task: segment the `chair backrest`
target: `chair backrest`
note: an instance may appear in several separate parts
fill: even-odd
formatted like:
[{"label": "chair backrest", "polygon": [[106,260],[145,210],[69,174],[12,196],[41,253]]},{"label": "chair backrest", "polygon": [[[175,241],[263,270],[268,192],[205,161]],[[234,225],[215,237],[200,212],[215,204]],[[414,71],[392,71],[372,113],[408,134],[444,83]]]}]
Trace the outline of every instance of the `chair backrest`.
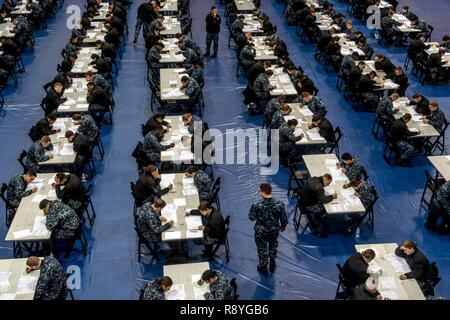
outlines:
[{"label": "chair backrest", "polygon": [[17,159],[21,166],[23,167],[24,171],[28,170],[27,169],[26,164],[25,166],[24,160],[27,155],[27,151],[23,150],[20,154],[18,159]]},{"label": "chair backrest", "polygon": [[230,282],[230,286],[231,286],[234,292],[234,300],[237,300],[239,296],[238,294],[237,296],[237,292],[238,288],[236,281],[236,278],[232,278]]},{"label": "chair backrest", "polygon": [[342,131],[340,127],[336,127],[334,132],[336,141],[336,145],[342,137],[343,135]]},{"label": "chair backrest", "polygon": [[449,123],[447,119],[445,117],[444,119],[443,126],[441,131],[440,134],[443,137],[445,137],[445,133],[449,125]]},{"label": "chair backrest", "polygon": [[345,292],[350,286],[348,284],[345,274],[342,267],[338,262],[336,265],[336,266],[338,270],[339,274],[339,280]]},{"label": "chair backrest", "polygon": [[212,187],[212,189],[213,191],[218,188],[220,188],[221,182],[221,177],[218,177],[214,183]]},{"label": "chair backrest", "polygon": [[9,186],[5,183],[3,183],[0,190],[0,195],[1,199],[5,202],[7,209],[9,206],[9,200],[8,202],[6,194],[8,187]]},{"label": "chair backrest", "polygon": [[436,264],[436,262],[432,262],[430,265],[431,270],[433,274],[433,279],[431,279],[432,283],[431,283],[434,288],[441,280],[441,277],[439,275],[439,270]]},{"label": "chair backrest", "polygon": [[229,228],[230,222],[230,218],[232,218],[228,215],[224,220],[224,226],[225,230],[227,228]]},{"label": "chair backrest", "polygon": [[365,181],[368,181],[369,177],[369,176],[365,168],[363,166],[361,170],[362,177],[363,177]]}]

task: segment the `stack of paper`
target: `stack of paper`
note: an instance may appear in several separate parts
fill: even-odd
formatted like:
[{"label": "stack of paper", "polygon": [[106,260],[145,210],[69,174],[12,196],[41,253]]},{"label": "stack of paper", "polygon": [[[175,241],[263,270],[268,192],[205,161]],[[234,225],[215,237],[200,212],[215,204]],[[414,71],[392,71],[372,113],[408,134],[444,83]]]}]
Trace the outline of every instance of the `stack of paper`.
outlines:
[{"label": "stack of paper", "polygon": [[17,286],[16,294],[32,294],[35,292],[36,284],[37,286],[38,277],[29,275],[23,275],[19,280]]},{"label": "stack of paper", "polygon": [[187,230],[186,233],[186,238],[189,239],[199,239],[204,237],[203,230]]},{"label": "stack of paper", "polygon": [[394,290],[396,289],[396,285],[395,280],[393,277],[380,277],[379,280],[378,289],[381,290]]},{"label": "stack of paper", "polygon": [[37,216],[34,221],[34,225],[32,233],[35,236],[42,236],[44,237],[48,235],[49,231],[46,227],[46,217],[44,216]]},{"label": "stack of paper", "polygon": [[31,236],[32,234],[30,230],[28,229],[24,229],[26,230],[22,230],[14,232],[13,231],[13,235],[14,239],[19,239]]},{"label": "stack of paper", "polygon": [[193,178],[190,178],[184,177],[182,181],[183,185],[183,189],[190,189],[195,188],[195,184]]},{"label": "stack of paper", "polygon": [[323,138],[318,132],[309,130],[307,133],[307,134],[311,140],[323,140]]},{"label": "stack of paper", "polygon": [[59,153],[62,156],[67,156],[74,155],[73,144],[71,143],[64,143],[63,147]]},{"label": "stack of paper", "polygon": [[200,216],[187,216],[185,219],[187,227],[187,229],[194,230],[198,230],[201,225],[202,225],[202,221]]},{"label": "stack of paper", "polygon": [[201,275],[199,274],[195,275],[191,275],[194,292],[195,300],[205,300],[204,294],[208,292],[209,292],[209,285],[206,283],[202,283],[204,284],[200,285],[196,282],[200,279],[201,279]]},{"label": "stack of paper", "polygon": [[184,196],[197,195],[198,193],[197,189],[195,188],[191,188],[193,189],[183,189],[182,192]]},{"label": "stack of paper", "polygon": [[186,199],[184,198],[175,198],[174,201],[175,206],[178,207],[182,206],[186,206]]},{"label": "stack of paper", "polygon": [[164,224],[170,221],[178,222],[177,221],[176,207],[175,209],[173,208],[168,209],[164,208],[161,212],[161,215],[167,219],[167,221],[162,223]]},{"label": "stack of paper", "polygon": [[40,190],[44,184],[44,179],[35,179],[35,180],[28,184],[26,190],[26,191],[30,190],[34,188],[38,188],[36,189]]},{"label": "stack of paper", "polygon": [[166,240],[177,240],[181,239],[181,231],[166,231],[165,233],[164,231],[165,239]]},{"label": "stack of paper", "polygon": [[34,203],[39,203],[43,200],[47,198],[47,195],[46,195],[39,194],[35,195],[31,201]]},{"label": "stack of paper", "polygon": [[411,270],[405,259],[402,258],[395,255],[395,253],[388,253],[390,254],[386,254],[384,257],[392,266],[395,270],[395,271],[403,274],[406,273],[411,272]]},{"label": "stack of paper", "polygon": [[400,299],[396,291],[392,290],[379,290],[379,292],[382,297],[382,298],[392,300],[400,300]]},{"label": "stack of paper", "polygon": [[9,280],[9,278],[11,274],[10,272],[0,272],[0,294],[2,294],[8,292],[10,287]]}]

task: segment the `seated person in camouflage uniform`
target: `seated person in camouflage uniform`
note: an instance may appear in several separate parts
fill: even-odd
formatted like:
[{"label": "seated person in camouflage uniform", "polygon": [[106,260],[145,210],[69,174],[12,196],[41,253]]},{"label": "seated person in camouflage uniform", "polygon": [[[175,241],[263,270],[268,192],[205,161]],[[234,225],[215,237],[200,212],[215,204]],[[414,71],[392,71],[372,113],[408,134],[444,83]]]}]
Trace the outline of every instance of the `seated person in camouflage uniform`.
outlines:
[{"label": "seated person in camouflage uniform", "polygon": [[[169,221],[163,216],[161,216],[161,211],[166,205],[165,201],[161,199],[157,199],[152,203],[145,203],[139,210],[136,216],[136,227],[142,236],[149,245],[155,243],[159,243],[161,240],[161,234],[172,227],[174,223],[173,221]],[[162,222],[168,222],[163,225]]]},{"label": "seated person in camouflage uniform", "polygon": [[437,101],[434,100],[429,103],[429,108],[431,112],[431,114],[422,117],[424,123],[428,123],[428,124],[433,126],[438,132],[442,132],[444,125],[445,119],[445,115],[443,111],[439,108],[439,105]]},{"label": "seated person in camouflage uniform", "polygon": [[351,186],[352,182],[353,182],[358,179],[360,179],[362,174],[363,168],[359,162],[359,160],[348,153],[344,153],[341,157],[341,162],[337,163],[337,167],[341,169],[341,172],[345,174],[349,180],[349,184],[348,182],[343,188],[347,188]]},{"label": "seated person in camouflage uniform", "polygon": [[55,240],[65,240],[72,239],[77,233],[82,223],[80,218],[77,214],[74,209],[58,200],[52,201],[45,199],[40,202],[39,207],[43,212],[46,217],[46,226],[48,230],[52,232],[52,238]]},{"label": "seated person in camouflage uniform", "polygon": [[393,93],[392,95],[382,98],[379,102],[376,110],[377,116],[379,119],[383,120],[388,121],[393,119],[393,115],[399,111],[399,109],[394,109],[393,101],[394,103],[399,97],[398,93]]},{"label": "seated person in camouflage uniform", "polygon": [[253,89],[257,98],[260,100],[269,100],[271,96],[270,95],[270,91],[274,90],[276,87],[275,85],[271,85],[269,79],[273,76],[273,72],[270,68],[264,72],[258,75],[255,81]]},{"label": "seated person in camouflage uniform", "polygon": [[188,112],[192,112],[194,109],[195,105],[199,103],[200,93],[201,95],[201,90],[200,86],[195,79],[187,76],[183,76],[181,79],[181,85],[179,89],[180,91],[185,92],[183,93],[189,97],[189,98],[185,106],[185,108]]},{"label": "seated person in camouflage uniform", "polygon": [[224,220],[219,210],[213,207],[210,203],[206,201],[202,201],[199,206],[197,210],[192,210],[185,215],[200,215],[202,219],[202,224],[198,229],[203,230],[204,238],[199,240],[197,244],[204,244],[205,248],[204,252],[201,256],[210,257],[212,254],[214,244],[218,243],[223,236],[224,230]]},{"label": "seated person in camouflage uniform", "polygon": [[76,151],[76,156],[74,164],[74,169],[76,174],[81,174],[84,165],[89,159],[92,155],[92,145],[87,137],[80,133],[75,133],[69,130],[64,134],[69,143],[73,143],[73,149],[75,153]]},{"label": "seated person in camouflage uniform", "polygon": [[31,170],[32,171],[27,171],[23,174],[18,174],[12,177],[8,184],[7,195],[7,199],[12,209],[17,209],[19,205],[22,198],[28,196],[33,193],[37,191],[36,186],[29,190],[26,190],[28,184],[32,182],[37,176],[36,172]]},{"label": "seated person in camouflage uniform", "polygon": [[395,145],[398,151],[398,155],[397,164],[401,166],[407,166],[409,163],[409,159],[414,151],[414,147],[410,143],[408,139],[412,137],[420,134],[421,131],[413,132],[408,129],[407,124],[412,118],[411,114],[405,113],[401,118],[396,120],[393,124],[390,130],[390,134],[392,138],[392,141]]},{"label": "seated person in camouflage uniform", "polygon": [[87,192],[78,176],[74,174],[57,173],[55,177],[55,181],[52,185],[55,189],[57,197],[65,204],[69,205],[73,209],[82,214],[82,212],[80,212],[84,207],[87,204],[88,198]]},{"label": "seated person in camouflage uniform", "polygon": [[280,158],[284,160],[288,160],[294,158],[295,154],[295,150],[296,142],[300,141],[304,137],[303,133],[298,136],[295,136],[295,129],[299,122],[295,119],[290,119],[287,123],[282,125],[279,129],[279,142]]},{"label": "seated person in camouflage uniform", "polygon": [[36,171],[39,167],[38,163],[47,161],[53,158],[53,154],[46,155],[46,151],[53,150],[53,146],[51,140],[48,136],[44,136],[39,140],[33,143],[28,150],[25,162],[26,167],[30,170]]},{"label": "seated person in camouflage uniform", "polygon": [[280,96],[272,98],[267,104],[266,107],[264,111],[264,117],[265,125],[266,127],[270,127],[272,122],[273,114],[274,116],[275,112],[280,110],[280,106],[286,103],[286,98],[284,95],[280,95]]},{"label": "seated person in camouflage uniform", "polygon": [[234,300],[234,291],[229,282],[228,278],[222,272],[210,270],[206,270],[202,275],[201,279],[199,279],[197,283],[202,286],[204,282],[208,283],[210,288],[210,292],[205,293],[204,296],[206,300]]},{"label": "seated person in camouflage uniform", "polygon": [[52,256],[47,256],[42,259],[36,256],[31,256],[27,259],[25,272],[32,273],[33,271],[40,270],[38,281],[35,290],[34,300],[57,300],[64,299],[67,291],[66,275],[61,265],[57,259]]},{"label": "seated person in camouflage uniform", "polygon": [[212,193],[212,189],[210,177],[209,178],[208,174],[194,166],[190,166],[187,168],[186,175],[188,177],[192,177],[199,194],[200,201],[211,201]]},{"label": "seated person in camouflage uniform", "polygon": [[73,119],[75,125],[79,125],[77,132],[87,137],[90,142],[90,143],[94,143],[96,140],[98,136],[99,130],[93,118],[89,115],[88,114],[82,115],[76,113],[72,115],[72,121]]},{"label": "seated person in camouflage uniform", "polygon": [[[374,195],[370,186],[359,178],[357,178],[351,182],[351,185],[355,190],[354,196],[358,197],[366,210],[369,210],[373,204],[374,199]],[[355,228],[360,225],[361,220],[364,216],[364,213],[356,213],[358,214],[345,215],[345,225],[344,235],[351,235]]]},{"label": "seated person in camouflage uniform", "polygon": [[164,130],[160,127],[156,127],[154,130],[147,133],[144,138],[142,149],[146,156],[148,161],[154,164],[161,161],[161,152],[172,148],[176,145],[173,143],[167,145],[162,145],[159,141],[158,137],[164,134]]},{"label": "seated person in camouflage uniform", "polygon": [[[429,209],[427,220],[425,227],[441,234],[446,234],[450,233],[450,181],[446,181],[436,192]],[[439,220],[442,222],[438,225]]]},{"label": "seated person in camouflage uniform", "polygon": [[279,111],[276,111],[273,113],[271,125],[271,129],[278,129],[282,126],[286,124],[286,121],[284,117],[288,115],[292,112],[292,108],[287,104],[282,104],[280,107]]},{"label": "seated person in camouflage uniform", "polygon": [[148,282],[145,286],[142,292],[141,299],[142,300],[166,300],[165,293],[167,293],[170,289],[173,284],[173,282],[171,278],[167,276],[163,276],[163,277],[158,278],[151,282]]},{"label": "seated person in camouflage uniform", "polygon": [[185,113],[182,117],[182,120],[184,124],[184,126],[187,126],[188,131],[190,134],[194,134],[195,130],[200,127],[202,126],[202,122],[201,118],[193,114],[189,113]]},{"label": "seated person in camouflage uniform", "polygon": [[[262,199],[251,205],[248,217],[249,216],[250,221],[255,221],[254,229],[255,235],[255,242],[257,247],[259,262],[257,270],[267,277],[268,271],[275,272],[276,264],[275,260],[277,255],[278,240],[279,232],[284,232],[288,222],[284,204],[278,200],[272,198],[272,188],[270,184],[260,184],[260,195]],[[269,263],[269,271],[267,266]]]},{"label": "seated person in camouflage uniform", "polygon": [[327,112],[324,104],[320,99],[306,91],[304,91],[301,96],[300,96],[293,101],[293,102],[300,103],[304,106],[307,106],[314,115],[317,115],[323,117],[325,116]]}]

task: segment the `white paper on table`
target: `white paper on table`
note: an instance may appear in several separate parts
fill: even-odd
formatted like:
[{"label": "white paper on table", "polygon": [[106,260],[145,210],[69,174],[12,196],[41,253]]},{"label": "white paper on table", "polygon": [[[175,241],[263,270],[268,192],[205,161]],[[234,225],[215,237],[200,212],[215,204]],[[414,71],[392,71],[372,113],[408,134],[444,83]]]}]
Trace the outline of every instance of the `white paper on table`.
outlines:
[{"label": "white paper on table", "polygon": [[450,160],[450,154],[449,156],[445,156],[446,159],[449,160]]},{"label": "white paper on table", "polygon": [[[177,222],[177,217],[176,208],[174,209],[172,208],[168,210],[163,210],[161,211],[161,215],[167,219],[167,222],[163,222],[162,224],[165,224],[172,220],[173,222]],[[165,207],[164,209],[166,209]]]},{"label": "white paper on table", "polygon": [[286,115],[288,116],[284,116],[284,118],[286,122],[290,120],[296,119],[295,116],[291,115]]},{"label": "white paper on table", "polygon": [[325,187],[324,188],[324,193],[326,196],[333,195],[335,193],[334,189],[333,189],[329,186]]},{"label": "white paper on table", "polygon": [[410,132],[417,132],[420,130],[417,128],[412,127],[408,128]]},{"label": "white paper on table", "polygon": [[285,91],[287,95],[293,95],[297,94],[297,90],[296,92],[295,88],[294,88],[288,87],[290,88],[285,88]]},{"label": "white paper on table", "polygon": [[326,159],[325,162],[325,166],[328,167],[336,167],[336,164],[339,162],[333,159]]},{"label": "white paper on table", "polygon": [[331,204],[330,206],[330,210],[334,212],[343,212],[347,211],[347,206],[342,204]]},{"label": "white paper on table", "polygon": [[64,139],[65,137],[65,132],[63,131],[64,132],[60,132],[56,134],[56,138],[59,139]]},{"label": "white paper on table", "polygon": [[342,172],[340,168],[334,167],[328,167],[329,170],[331,175],[332,175],[334,181],[347,181],[347,176],[343,173]]},{"label": "white paper on table", "polygon": [[346,203],[351,206],[357,206],[361,203],[359,197],[358,197],[353,194],[349,194],[351,195],[344,195],[345,200],[349,203]]},{"label": "white paper on table", "polygon": [[17,286],[16,294],[31,294],[35,292],[36,284],[37,286],[38,277],[34,276],[24,275],[19,279]]},{"label": "white paper on table", "polygon": [[167,231],[163,233],[165,234],[165,240],[177,240],[181,239],[181,231]]},{"label": "white paper on table", "polygon": [[400,299],[396,291],[392,290],[379,290],[379,292],[382,298],[386,298],[392,300],[400,300]]},{"label": "white paper on table", "polygon": [[30,236],[32,235],[31,231],[28,229],[24,229],[26,230],[22,230],[14,232],[13,231],[13,235],[14,239],[18,239]]},{"label": "white paper on table", "polygon": [[284,91],[284,89],[274,89],[272,92],[275,94],[282,94]]},{"label": "white paper on table", "polygon": [[309,130],[307,133],[307,134],[311,140],[323,140],[324,138],[317,132]]},{"label": "white paper on table", "polygon": [[27,185],[26,190],[27,191],[32,189],[36,187],[39,190],[43,187],[44,183],[43,181],[36,181],[36,178],[35,180]]},{"label": "white paper on table", "polygon": [[201,285],[198,284],[197,281],[202,278],[200,274],[196,274],[191,276],[195,300],[205,300],[204,294],[208,292],[209,292],[209,284],[205,283],[204,283]]},{"label": "white paper on table", "polygon": [[34,221],[34,225],[32,233],[35,236],[47,236],[49,232],[45,225],[46,221],[46,217],[44,216],[37,216]]},{"label": "white paper on table", "polygon": [[189,189],[196,188],[194,183],[193,178],[183,178],[183,189]]},{"label": "white paper on table", "polygon": [[395,270],[396,272],[403,273],[403,274],[406,273],[411,272],[411,270],[405,259],[402,258],[395,255],[395,253],[390,253],[385,255],[384,256],[384,257],[392,266]]},{"label": "white paper on table", "polygon": [[58,109],[61,110],[69,110],[71,106],[69,105],[60,105]]},{"label": "white paper on table", "polygon": [[74,91],[74,89],[72,88],[68,88],[64,90],[64,93],[73,93]]},{"label": "white paper on table", "polygon": [[89,105],[90,104],[77,104],[75,108],[78,109],[88,109]]},{"label": "white paper on table", "polygon": [[369,265],[367,269],[367,273],[372,274],[377,273],[381,270],[381,266],[376,262],[373,260],[368,263],[368,265]]},{"label": "white paper on table", "polygon": [[165,157],[174,156],[175,152],[174,154],[174,150],[171,150],[167,151],[161,151],[161,157]]},{"label": "white paper on table", "polygon": [[69,106],[75,104],[76,102],[74,99],[70,98],[69,98],[61,105],[60,104],[60,108],[62,106]]},{"label": "white paper on table", "polygon": [[161,59],[169,59],[170,58],[170,54],[162,54],[160,55]]},{"label": "white paper on table", "polygon": [[301,135],[302,134],[304,135],[305,134],[302,128],[295,128],[294,133],[294,134],[296,137]]},{"label": "white paper on table", "polygon": [[35,195],[31,201],[34,203],[39,203],[43,200],[47,198],[47,195],[44,195],[38,194],[36,195]]},{"label": "white paper on table", "polygon": [[179,130],[178,128],[178,133],[182,136],[190,135],[190,134],[187,128],[180,128]]},{"label": "white paper on table", "polygon": [[396,289],[396,285],[395,281],[393,277],[380,277],[378,287],[379,285],[379,289],[383,290],[383,289],[387,290],[391,290]]},{"label": "white paper on table", "polygon": [[194,154],[190,151],[190,147],[189,150],[181,150],[180,155],[180,160],[192,160],[194,158]]},{"label": "white paper on table", "polygon": [[186,199],[184,198],[175,198],[174,201],[175,206],[178,207],[182,206],[186,206]]},{"label": "white paper on table", "polygon": [[172,285],[170,290],[167,292],[166,297],[167,300],[185,300],[186,298],[184,286],[184,284],[176,284]]},{"label": "white paper on table", "polygon": [[51,198],[56,198],[57,196],[56,194],[56,190],[54,189],[50,189],[48,193],[48,197]]},{"label": "white paper on table", "polygon": [[16,294],[4,293],[5,294],[0,294],[0,301],[3,300],[15,300],[16,296]]},{"label": "white paper on table", "polygon": [[173,144],[173,141],[169,139],[170,140],[162,141],[161,140],[161,144],[164,146],[167,146],[171,144],[172,142]]},{"label": "white paper on table", "polygon": [[189,239],[195,239],[202,238],[204,237],[203,230],[186,230],[186,238]]},{"label": "white paper on table", "polygon": [[71,131],[75,133],[77,132],[79,127],[81,126],[79,125],[74,125],[70,127],[66,130]]},{"label": "white paper on table", "polygon": [[195,188],[189,188],[191,189],[186,189],[182,190],[183,195],[186,196],[197,195],[198,193],[197,189]]},{"label": "white paper on table", "polygon": [[0,272],[0,283],[6,282],[9,281],[9,277],[11,276],[11,272]]},{"label": "white paper on table", "polygon": [[74,144],[64,143],[63,147],[60,151],[59,154],[62,156],[69,156],[74,154],[73,145]]},{"label": "white paper on table", "polygon": [[422,116],[420,115],[412,115],[412,119],[410,120],[417,122],[422,122]]},{"label": "white paper on table", "polygon": [[202,220],[200,216],[187,216],[185,219],[187,227],[187,229],[192,230],[199,230],[199,228],[202,224]]}]

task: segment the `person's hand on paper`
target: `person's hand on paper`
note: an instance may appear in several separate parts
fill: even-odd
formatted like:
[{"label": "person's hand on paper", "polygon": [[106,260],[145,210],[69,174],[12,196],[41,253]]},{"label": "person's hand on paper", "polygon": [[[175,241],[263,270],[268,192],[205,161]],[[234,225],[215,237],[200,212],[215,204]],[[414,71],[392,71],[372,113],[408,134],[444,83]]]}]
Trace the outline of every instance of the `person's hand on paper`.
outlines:
[{"label": "person's hand on paper", "polygon": [[167,220],[167,218],[163,216],[160,216],[159,219],[161,222],[166,222]]},{"label": "person's hand on paper", "polygon": [[337,194],[335,191],[332,196],[333,196],[333,199],[337,199]]},{"label": "person's hand on paper", "polygon": [[341,164],[338,162],[337,164],[336,162],[336,167],[339,168],[341,168]]},{"label": "person's hand on paper", "polygon": [[59,128],[54,130],[56,131],[56,133],[62,132],[61,131],[61,129]]},{"label": "person's hand on paper", "polygon": [[173,188],[173,184],[170,184],[168,187],[168,188],[170,192]]},{"label": "person's hand on paper", "polygon": [[53,154],[49,154],[51,155],[48,155],[49,161],[51,158],[52,160],[54,156],[53,155]]},{"label": "person's hand on paper", "polygon": [[167,124],[166,128],[167,127],[168,128],[172,128],[172,125],[171,124]]},{"label": "person's hand on paper", "polygon": [[175,143],[172,143],[168,146],[171,148],[175,147]]},{"label": "person's hand on paper", "polygon": [[345,172],[346,174],[348,170],[344,168],[343,169],[342,167],[341,172],[345,174]]},{"label": "person's hand on paper", "polygon": [[38,189],[36,188],[38,187],[34,187],[31,189],[32,193],[36,193]]},{"label": "person's hand on paper", "polygon": [[205,228],[206,227],[202,225],[197,228],[200,230],[204,230]]},{"label": "person's hand on paper", "polygon": [[400,278],[400,280],[405,280],[408,278],[404,275],[401,275]]},{"label": "person's hand on paper", "polygon": [[174,224],[174,221],[172,220],[171,220],[167,223],[171,226],[175,225]]},{"label": "person's hand on paper", "polygon": [[203,285],[204,281],[201,279],[200,278],[197,282],[198,285]]},{"label": "person's hand on paper", "polygon": [[376,300],[383,300],[382,296],[381,295],[377,295],[376,298]]}]

